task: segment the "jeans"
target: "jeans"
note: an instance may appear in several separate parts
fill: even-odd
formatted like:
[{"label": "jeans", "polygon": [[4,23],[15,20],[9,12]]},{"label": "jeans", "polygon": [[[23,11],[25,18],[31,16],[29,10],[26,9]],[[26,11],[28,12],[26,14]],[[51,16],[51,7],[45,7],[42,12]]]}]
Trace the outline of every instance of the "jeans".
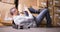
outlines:
[{"label": "jeans", "polygon": [[46,17],[47,23],[47,27],[50,27],[51,25],[51,20],[50,15],[48,9],[43,9],[36,18],[36,23],[38,27],[39,25],[42,21],[44,17]]},{"label": "jeans", "polygon": [[31,8],[30,7],[30,12],[35,13],[39,13],[39,14],[36,18],[35,16],[35,20],[38,27],[44,18],[45,17],[46,17],[47,23],[47,27],[50,27],[51,25],[51,20],[49,12],[47,8],[44,9],[40,12],[35,10]]},{"label": "jeans", "polygon": [[33,9],[35,8],[29,7],[31,8],[28,8],[31,13],[35,13],[39,14],[40,12],[40,11]]}]

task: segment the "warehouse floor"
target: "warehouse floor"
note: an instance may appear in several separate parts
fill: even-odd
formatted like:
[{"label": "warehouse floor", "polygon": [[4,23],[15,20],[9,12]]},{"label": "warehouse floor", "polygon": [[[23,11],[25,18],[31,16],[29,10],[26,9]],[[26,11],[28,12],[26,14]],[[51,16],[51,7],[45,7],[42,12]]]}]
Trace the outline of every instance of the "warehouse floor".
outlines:
[{"label": "warehouse floor", "polygon": [[0,32],[60,32],[60,28],[36,28],[24,29],[15,29],[10,26],[6,27],[0,27]]}]

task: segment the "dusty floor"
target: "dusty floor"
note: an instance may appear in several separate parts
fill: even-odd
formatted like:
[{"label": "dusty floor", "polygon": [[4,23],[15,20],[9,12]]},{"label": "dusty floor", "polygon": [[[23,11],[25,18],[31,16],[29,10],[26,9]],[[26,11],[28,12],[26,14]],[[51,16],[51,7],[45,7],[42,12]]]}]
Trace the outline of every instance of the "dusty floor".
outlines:
[{"label": "dusty floor", "polygon": [[11,27],[0,27],[0,32],[60,32],[60,28],[36,28],[24,29],[14,29]]}]

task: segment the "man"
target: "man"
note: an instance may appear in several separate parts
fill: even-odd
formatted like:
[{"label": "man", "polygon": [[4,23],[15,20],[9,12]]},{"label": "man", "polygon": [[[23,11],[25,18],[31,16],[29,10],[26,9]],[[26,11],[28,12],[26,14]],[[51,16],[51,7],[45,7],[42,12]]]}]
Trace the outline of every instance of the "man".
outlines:
[{"label": "man", "polygon": [[[14,23],[18,26],[20,26],[18,28],[24,27],[23,28],[35,27],[36,25],[34,20],[32,19],[34,19],[32,15],[32,14],[29,13],[27,12],[29,11],[20,11],[20,13],[18,12],[16,8],[12,8],[10,11],[10,12],[13,17],[12,17],[14,21]],[[27,14],[26,16],[26,14],[24,13],[28,13],[28,16]]]},{"label": "man", "polygon": [[[51,21],[48,9],[46,8],[41,11],[37,17],[35,17],[35,21],[33,16],[25,5],[22,5],[22,7],[19,3],[18,10],[16,8],[12,8],[10,11],[10,12],[13,17],[12,17],[14,21],[15,24],[21,27],[18,28],[24,27],[22,28],[26,27],[24,28],[33,27],[39,26],[39,25],[44,17],[46,16],[47,22],[47,26],[50,26],[51,25]],[[28,15],[28,16],[27,17],[27,15]],[[27,23],[28,23],[28,24],[27,25]]]},{"label": "man", "polygon": [[[34,9],[31,6],[30,8],[27,8],[27,6],[25,4],[23,5],[20,4],[18,5],[18,11],[20,11],[20,12],[22,11],[25,10],[25,11],[28,11],[28,13],[32,14],[31,13],[38,13],[39,15],[37,17],[35,17],[36,19],[35,19],[36,22],[38,27],[39,25],[42,21],[45,16],[47,21],[47,27],[50,27],[51,26],[51,18],[50,17],[49,11],[47,7],[43,8],[42,11],[38,11]],[[30,13],[30,12],[32,12]]]}]

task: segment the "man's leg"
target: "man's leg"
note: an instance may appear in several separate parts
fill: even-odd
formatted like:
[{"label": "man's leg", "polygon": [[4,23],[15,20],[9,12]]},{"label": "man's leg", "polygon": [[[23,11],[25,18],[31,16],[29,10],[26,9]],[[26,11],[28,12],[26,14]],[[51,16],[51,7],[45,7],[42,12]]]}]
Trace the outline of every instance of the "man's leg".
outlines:
[{"label": "man's leg", "polygon": [[36,22],[38,27],[39,25],[45,16],[46,16],[47,24],[47,26],[51,25],[51,20],[48,9],[43,9],[45,10],[42,10],[40,14],[36,17]]},{"label": "man's leg", "polygon": [[43,19],[46,13],[47,13],[47,9],[43,9],[45,10],[42,10],[38,16],[36,18],[36,23],[38,27],[39,25]]},{"label": "man's leg", "polygon": [[51,20],[50,15],[48,10],[46,14],[46,16],[45,14],[47,21],[47,27],[51,27]]},{"label": "man's leg", "polygon": [[38,11],[31,7],[32,8],[28,8],[31,13],[35,13],[39,14],[41,12],[39,11]]}]

